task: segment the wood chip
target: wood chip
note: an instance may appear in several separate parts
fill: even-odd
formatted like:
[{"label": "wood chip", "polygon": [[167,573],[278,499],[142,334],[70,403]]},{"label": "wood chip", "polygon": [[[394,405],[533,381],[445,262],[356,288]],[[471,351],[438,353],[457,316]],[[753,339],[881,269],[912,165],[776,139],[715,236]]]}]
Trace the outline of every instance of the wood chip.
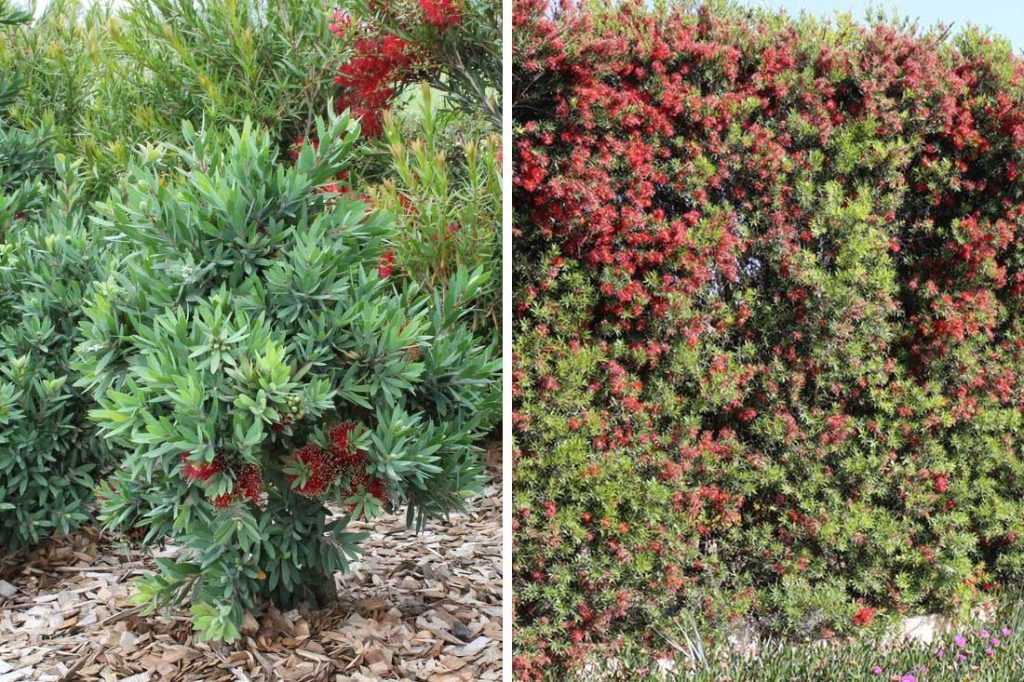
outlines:
[{"label": "wood chip", "polygon": [[260,682],[313,680],[352,681],[391,679],[449,682],[500,680],[502,669],[501,491],[497,481],[469,504],[467,512],[431,522],[420,536],[407,531],[402,512],[350,524],[350,531],[370,533],[350,573],[337,577],[340,601],[330,609],[318,611],[304,607],[284,613],[270,607],[247,617],[242,625],[243,640],[233,646],[198,642],[186,609],[149,616],[130,603],[135,577],[155,569],[154,557],[176,557],[181,549],[171,545],[149,553],[118,547],[89,527],[73,536],[0,561],[0,682],[55,682],[59,680],[95,682]]}]

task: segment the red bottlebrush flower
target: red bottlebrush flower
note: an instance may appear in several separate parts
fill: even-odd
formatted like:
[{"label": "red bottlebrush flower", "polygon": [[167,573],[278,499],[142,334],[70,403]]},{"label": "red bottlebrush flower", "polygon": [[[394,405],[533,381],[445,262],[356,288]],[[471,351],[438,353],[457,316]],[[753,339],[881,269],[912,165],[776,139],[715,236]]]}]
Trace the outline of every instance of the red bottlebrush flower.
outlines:
[{"label": "red bottlebrush flower", "polygon": [[873,620],[876,614],[876,610],[874,608],[867,606],[862,606],[852,618],[852,623],[858,627],[863,627],[869,625]]},{"label": "red bottlebrush flower", "polygon": [[365,452],[351,448],[349,437],[355,426],[354,422],[348,422],[334,427],[330,432],[331,451],[339,468],[359,468],[365,463]]},{"label": "red bottlebrush flower", "polygon": [[366,488],[367,492],[383,503],[387,501],[387,491],[386,482],[376,477]]},{"label": "red bottlebrush flower", "polygon": [[935,492],[939,494],[943,494],[947,492],[949,488],[949,478],[947,474],[940,474],[934,478],[933,483]]},{"label": "red bottlebrush flower", "polygon": [[454,6],[452,0],[420,0],[419,4],[423,12],[426,22],[443,31],[460,24],[462,20],[461,12]]},{"label": "red bottlebrush flower", "polygon": [[347,13],[339,10],[335,10],[333,20],[329,25],[329,31],[339,38],[344,38],[351,24],[352,20],[351,16]]},{"label": "red bottlebrush flower", "polygon": [[186,452],[181,454],[181,460],[183,465],[182,474],[189,482],[197,480],[205,482],[218,473],[224,470],[224,461],[218,454],[212,462],[194,463],[188,460],[190,453]]},{"label": "red bottlebrush flower", "polygon": [[[310,474],[304,485],[293,490],[296,494],[312,498],[321,495],[327,490],[337,477],[338,469],[335,463],[327,452],[315,444],[308,444],[299,450],[293,455],[294,459],[306,465],[310,470]],[[295,480],[295,476],[288,476],[289,486]]]},{"label": "red bottlebrush flower", "polygon": [[[366,470],[360,470],[352,474],[348,494],[350,496],[358,494],[361,487],[367,492],[383,503],[387,501],[387,488],[386,481],[378,478],[370,480]],[[349,509],[353,509],[354,505],[349,505]]]},{"label": "red bottlebrush flower", "polygon": [[354,423],[350,422],[346,422],[331,429],[330,434],[331,448],[333,453],[339,457],[349,452],[349,436],[354,427]]},{"label": "red bottlebrush flower", "polygon": [[263,491],[263,484],[262,469],[256,465],[246,464],[241,469],[237,481],[237,486],[241,491],[242,495],[248,500],[254,502],[258,502]]},{"label": "red bottlebrush flower", "polygon": [[409,60],[406,51],[408,46],[406,42],[397,36],[393,35],[387,35],[381,43],[381,53],[388,59],[397,64],[403,64]]},{"label": "red bottlebrush flower", "polygon": [[395,254],[389,251],[382,255],[380,259],[380,263],[378,268],[378,272],[381,279],[385,279],[391,276],[394,268]]},{"label": "red bottlebrush flower", "polygon": [[230,493],[225,493],[214,498],[212,501],[213,507],[221,509],[226,508],[232,504],[234,500],[234,495]]},{"label": "red bottlebrush flower", "polygon": [[335,77],[335,83],[344,89],[334,102],[338,112],[349,108],[354,116],[361,119],[363,135],[370,138],[379,137],[382,131],[382,112],[388,108],[396,92],[396,86],[408,78],[408,70],[411,60],[407,52],[408,45],[398,36],[390,35],[382,39],[360,38],[353,45],[354,54],[350,61],[340,67]]}]

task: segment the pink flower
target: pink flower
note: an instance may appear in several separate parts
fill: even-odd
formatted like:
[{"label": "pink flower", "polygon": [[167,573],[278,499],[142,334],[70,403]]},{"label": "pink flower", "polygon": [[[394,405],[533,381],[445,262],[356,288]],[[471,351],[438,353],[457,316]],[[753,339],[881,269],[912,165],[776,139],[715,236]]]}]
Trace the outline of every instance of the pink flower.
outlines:
[{"label": "pink flower", "polygon": [[917,682],[917,678],[911,674],[906,674],[900,677],[900,682]]},{"label": "pink flower", "polygon": [[880,666],[876,665],[871,669],[872,674],[879,675],[883,673],[883,670]]},{"label": "pink flower", "polygon": [[1012,632],[1009,628],[1003,627],[1005,628],[1002,628],[1001,632],[1004,637],[1009,637],[1012,633]]},{"label": "pink flower", "polygon": [[954,642],[958,647],[962,648],[966,646],[966,638],[961,635],[957,635],[954,640]]}]

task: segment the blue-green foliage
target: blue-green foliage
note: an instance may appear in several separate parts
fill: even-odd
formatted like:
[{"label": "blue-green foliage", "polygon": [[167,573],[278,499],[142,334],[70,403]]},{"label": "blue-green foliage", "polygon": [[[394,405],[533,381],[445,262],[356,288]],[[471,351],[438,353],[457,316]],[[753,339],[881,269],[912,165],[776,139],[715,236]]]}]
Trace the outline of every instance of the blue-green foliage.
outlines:
[{"label": "blue-green foliage", "polygon": [[[359,131],[355,122],[345,116],[318,125],[319,148],[304,146],[293,166],[284,166],[268,133],[248,124],[225,135],[184,127],[185,147],[145,150],[122,189],[101,206],[93,228],[107,240],[132,245],[129,255],[87,301],[77,365],[99,405],[91,414],[124,460],[104,493],[103,518],[109,525],[139,527],[152,542],[170,534],[185,551],[143,586],[142,598],[154,604],[175,603],[190,594],[196,625],[205,637],[232,640],[242,617],[265,597],[287,605],[299,598],[323,600],[333,596],[332,573],[346,568],[361,536],[344,530],[351,516],[373,516],[384,506],[407,506],[411,523],[454,509],[481,484],[481,464],[475,442],[493,426],[498,414],[498,360],[470,332],[471,302],[489,277],[482,269],[455,272],[443,293],[433,293],[379,270],[395,231],[390,220],[356,199],[323,190],[351,161]],[[327,448],[327,431],[337,424],[353,424],[350,459],[360,462],[321,471],[297,455],[300,448]],[[345,504],[351,515],[329,521],[327,501]],[[246,475],[260,482],[259,494],[247,492]],[[189,467],[208,470],[210,475],[189,475]]]}]

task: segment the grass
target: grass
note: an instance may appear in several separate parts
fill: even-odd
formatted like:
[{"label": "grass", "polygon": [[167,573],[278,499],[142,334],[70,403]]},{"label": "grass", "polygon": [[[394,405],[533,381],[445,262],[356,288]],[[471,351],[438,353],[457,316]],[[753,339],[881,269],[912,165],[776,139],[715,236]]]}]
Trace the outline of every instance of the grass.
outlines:
[{"label": "grass", "polygon": [[681,680],[697,682],[840,681],[889,682],[1016,682],[1024,679],[1024,599],[1018,597],[1001,605],[994,620],[984,625],[976,623],[940,637],[930,646],[911,639],[888,642],[878,633],[852,640],[809,643],[783,641],[766,643],[756,657],[747,657],[726,646],[710,644],[691,626],[668,644],[677,654],[674,660],[653,661],[650,651],[623,651],[610,662],[602,661],[587,671],[585,678],[591,680]]}]

